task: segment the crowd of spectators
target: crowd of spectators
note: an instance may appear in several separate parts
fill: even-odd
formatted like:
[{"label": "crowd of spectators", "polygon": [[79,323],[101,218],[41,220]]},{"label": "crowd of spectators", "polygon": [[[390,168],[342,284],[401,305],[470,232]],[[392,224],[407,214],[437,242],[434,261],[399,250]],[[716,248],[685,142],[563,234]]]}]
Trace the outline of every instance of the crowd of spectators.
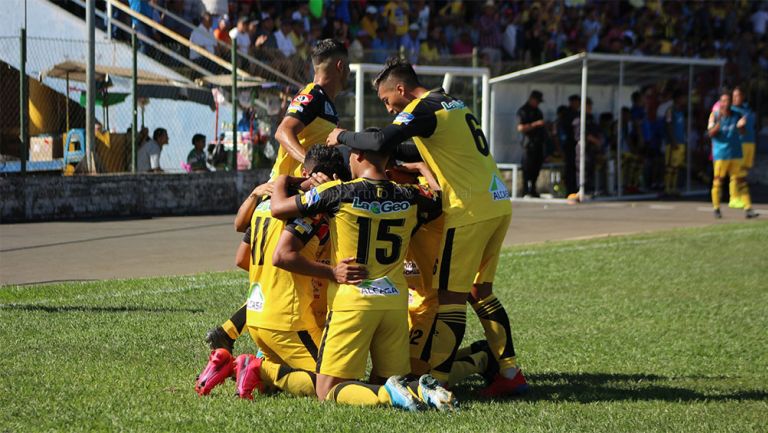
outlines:
[{"label": "crowd of spectators", "polygon": [[[228,44],[236,36],[240,49],[259,59],[277,63],[283,69],[297,68],[299,75],[305,72],[294,59],[305,60],[310,46],[318,39],[333,37],[346,43],[354,61],[383,62],[388,56],[400,52],[414,63],[468,63],[476,49],[481,63],[487,64],[497,73],[524,66],[540,64],[583,51],[640,55],[663,55],[728,58],[735,72],[734,80],[740,82],[750,77],[757,69],[768,70],[768,41],[765,36],[768,25],[768,5],[764,2],[743,0],[703,1],[628,0],[620,1],[560,0],[497,0],[479,1],[457,0],[326,0],[320,17],[312,15],[307,0],[128,0],[132,8],[152,18],[214,53],[224,55],[215,45],[203,40],[215,38]],[[194,31],[153,8],[149,4],[163,7],[197,26]],[[137,23],[138,31],[154,34],[148,27]],[[197,53],[190,53],[190,58],[198,58]]]}]

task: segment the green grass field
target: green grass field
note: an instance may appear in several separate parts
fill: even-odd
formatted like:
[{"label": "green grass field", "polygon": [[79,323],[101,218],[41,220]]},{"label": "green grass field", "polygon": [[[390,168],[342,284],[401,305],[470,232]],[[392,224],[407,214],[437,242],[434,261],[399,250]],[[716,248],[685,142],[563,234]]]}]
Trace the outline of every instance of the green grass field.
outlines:
[{"label": "green grass field", "polygon": [[[479,399],[480,379],[472,379],[455,389],[464,406],[457,413],[405,413],[386,408],[346,407],[279,395],[258,397],[252,403],[233,398],[234,382],[218,387],[209,398],[198,398],[192,386],[208,355],[202,337],[208,328],[221,322],[246,297],[246,273],[234,272],[175,277],[0,288],[0,432],[65,431],[139,431],[264,432],[369,431],[380,432],[603,431],[728,432],[768,432],[768,221],[633,236],[518,247],[504,250],[497,280],[497,293],[510,314],[519,358],[533,388],[525,398],[489,402]],[[472,313],[466,340],[481,339],[482,330]],[[235,351],[255,351],[249,339],[240,339]]]}]

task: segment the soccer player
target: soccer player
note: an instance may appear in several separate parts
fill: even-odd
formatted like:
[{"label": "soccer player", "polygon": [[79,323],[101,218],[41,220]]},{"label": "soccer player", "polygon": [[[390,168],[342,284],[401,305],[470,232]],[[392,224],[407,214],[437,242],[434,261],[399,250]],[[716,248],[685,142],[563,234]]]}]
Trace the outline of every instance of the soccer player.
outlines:
[{"label": "soccer player", "polygon": [[726,91],[720,95],[718,111],[710,113],[708,128],[708,134],[712,141],[712,148],[714,163],[714,173],[713,186],[711,192],[715,218],[723,218],[720,210],[721,180],[726,175],[736,179],[738,193],[744,205],[746,219],[753,218],[759,216],[751,209],[751,200],[748,188],[741,169],[742,149],[740,136],[744,131],[747,121],[746,117],[739,117],[739,114],[731,110],[731,93]]},{"label": "soccer player", "polygon": [[[338,283],[330,266],[308,263],[301,272],[329,278],[328,299],[329,311],[318,355],[316,392],[319,399],[359,405],[391,405],[410,410],[419,409],[416,394],[428,405],[442,409],[452,408],[455,403],[452,393],[439,386],[434,378],[426,374],[410,385],[404,377],[410,370],[408,352],[407,288],[403,272],[403,260],[414,229],[419,222],[434,219],[441,211],[440,196],[429,188],[415,185],[399,185],[388,180],[385,169],[390,153],[353,150],[350,155],[350,167],[354,180],[350,182],[334,181],[323,184],[301,196],[289,197],[286,192],[287,176],[276,178],[272,207],[272,217],[287,218],[325,214],[330,218],[330,239],[332,247],[331,265],[354,262],[365,267],[368,275]],[[364,375],[369,352],[372,359],[371,385],[355,381]]]},{"label": "soccer player", "polygon": [[441,241],[432,283],[438,290],[439,305],[431,349],[432,375],[442,383],[447,383],[466,326],[466,301],[470,302],[481,321],[487,340],[499,362],[500,373],[483,393],[486,397],[520,393],[528,386],[516,363],[509,321],[505,310],[492,291],[499,254],[511,217],[509,193],[503,182],[484,135],[475,116],[463,102],[448,95],[441,89],[429,90],[421,85],[411,65],[398,59],[390,59],[374,81],[378,96],[390,113],[397,115],[392,123],[379,132],[355,133],[336,128],[327,139],[328,144],[345,144],[356,150],[387,150],[409,138],[413,139],[424,160],[435,175],[442,190],[444,218],[441,229]]},{"label": "soccer player", "polygon": [[[232,368],[236,368],[239,396],[251,399],[253,389],[258,387],[262,391],[264,383],[297,395],[315,395],[312,374],[305,374],[303,380],[290,377],[286,374],[298,369],[308,371],[314,370],[321,329],[316,321],[314,292],[312,280],[305,276],[288,272],[274,266],[271,259],[284,228],[302,242],[302,253],[312,260],[317,260],[320,243],[325,241],[322,220],[298,219],[286,222],[271,218],[269,198],[264,198],[252,212],[251,223],[249,280],[251,285],[250,294],[246,303],[245,322],[252,337],[264,355],[263,361],[250,355],[241,355],[232,365],[231,346],[214,350],[204,371],[200,376],[196,388],[201,395],[207,394],[215,386],[231,374]],[[312,172],[320,172],[348,179],[348,175],[340,151],[323,145],[316,145],[308,152],[305,164]],[[240,309],[230,321],[234,325],[242,321]],[[250,386],[241,386],[244,377],[251,382]],[[238,334],[243,330],[237,329]]]},{"label": "soccer player", "polygon": [[678,91],[673,98],[673,105],[667,109],[665,116],[666,136],[665,163],[666,167],[665,180],[665,193],[669,195],[680,195],[677,189],[678,183],[678,175],[680,168],[684,166],[686,161],[687,126],[686,119],[686,108],[687,98],[685,94]]},{"label": "soccer player", "polygon": [[280,175],[301,176],[301,166],[304,161],[307,149],[315,143],[323,143],[328,135],[338,124],[338,115],[334,102],[336,96],[346,85],[349,74],[349,64],[347,50],[341,42],[331,39],[325,39],[318,42],[313,49],[311,57],[315,74],[313,82],[304,87],[292,100],[283,119],[275,132],[275,137],[280,145],[270,177],[272,179]]},{"label": "soccer player", "polygon": [[[743,133],[740,137],[742,142],[742,160],[740,177],[746,181],[748,175],[750,170],[754,165],[755,145],[755,114],[749,107],[745,100],[744,94],[741,88],[737,86],[732,93],[732,110],[740,116],[746,118],[746,122]],[[739,195],[736,178],[731,178],[729,190],[730,194],[729,208],[743,208],[744,204]]]}]

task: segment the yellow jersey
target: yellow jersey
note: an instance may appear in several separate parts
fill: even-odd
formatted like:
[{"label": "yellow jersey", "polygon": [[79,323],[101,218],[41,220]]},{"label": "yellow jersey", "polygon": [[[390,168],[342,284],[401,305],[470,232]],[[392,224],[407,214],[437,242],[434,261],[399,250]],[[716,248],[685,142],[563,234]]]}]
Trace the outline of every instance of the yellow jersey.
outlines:
[{"label": "yellow jersey", "polygon": [[477,119],[462,101],[447,95],[441,88],[427,92],[407,105],[395,118],[392,123],[378,132],[342,132],[339,136],[339,142],[356,149],[390,150],[411,137],[422,158],[433,172],[441,188],[445,227],[460,227],[511,214],[510,194],[501,178],[501,174],[490,152],[490,148]]},{"label": "yellow jersey", "polygon": [[311,260],[316,260],[322,234],[323,220],[309,217],[294,219],[286,222],[271,217],[270,200],[266,199],[257,206],[252,215],[250,228],[251,236],[250,240],[251,252],[249,275],[250,291],[246,307],[246,322],[248,326],[281,331],[294,331],[312,329],[317,327],[312,304],[315,302],[311,277],[289,272],[272,265],[272,258],[282,231],[287,230],[306,244],[300,253]]},{"label": "yellow jersey", "polygon": [[327,297],[329,309],[333,311],[368,310],[388,310],[407,309],[408,293],[404,275],[403,263],[412,233],[420,222],[433,219],[441,213],[441,197],[427,187],[416,185],[399,185],[390,181],[357,178],[349,182],[335,181],[323,184],[295,198],[300,214],[307,216],[322,214],[328,215],[331,249],[331,265],[335,265],[347,257],[356,257],[356,263],[365,265],[369,275],[367,279],[357,285],[329,283]]},{"label": "yellow jersey", "polygon": [[[335,106],[320,85],[310,83],[299,92],[293,99],[286,112],[286,116],[298,119],[306,126],[297,136],[300,144],[305,149],[320,143],[324,144],[328,135],[338,124],[339,119]],[[286,175],[300,177],[302,164],[289,155],[282,146],[280,146],[269,179],[274,180],[277,176]]]},{"label": "yellow jersey", "polygon": [[424,160],[433,172],[442,190],[443,208],[447,227],[457,227],[511,214],[510,196],[493,157],[490,153],[490,148],[477,119],[461,100],[453,98],[440,89],[430,91],[413,101],[393,120],[392,127],[401,129],[401,136],[412,138]]}]

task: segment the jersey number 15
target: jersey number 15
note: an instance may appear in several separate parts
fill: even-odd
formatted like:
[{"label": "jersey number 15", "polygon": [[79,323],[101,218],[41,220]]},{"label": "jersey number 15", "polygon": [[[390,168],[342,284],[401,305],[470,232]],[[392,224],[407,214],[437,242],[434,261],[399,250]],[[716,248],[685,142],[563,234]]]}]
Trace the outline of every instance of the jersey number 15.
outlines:
[{"label": "jersey number 15", "polygon": [[[378,221],[378,225],[376,237],[377,242],[390,244],[390,248],[383,248],[379,247],[375,249],[375,257],[377,262],[384,265],[388,265],[396,262],[400,257],[402,245],[402,238],[398,235],[389,231],[394,227],[403,227],[405,224],[405,219],[383,219]],[[365,217],[358,217],[357,221],[359,228],[359,233],[357,251],[357,263],[364,264],[368,264],[371,238],[371,231],[372,219]],[[389,254],[386,253],[389,249]]]}]

